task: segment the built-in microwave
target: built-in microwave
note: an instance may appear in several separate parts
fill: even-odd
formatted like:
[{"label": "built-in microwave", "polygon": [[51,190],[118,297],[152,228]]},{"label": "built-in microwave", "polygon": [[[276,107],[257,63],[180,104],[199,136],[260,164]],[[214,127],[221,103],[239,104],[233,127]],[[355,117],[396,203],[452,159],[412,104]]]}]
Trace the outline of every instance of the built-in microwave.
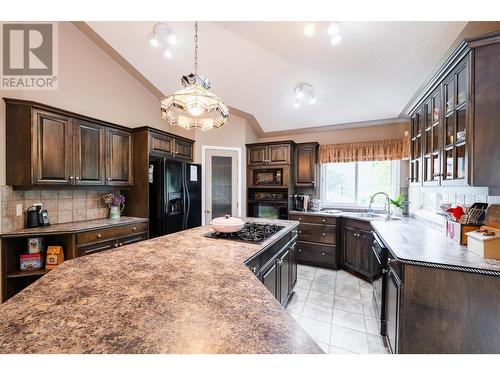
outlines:
[{"label": "built-in microwave", "polygon": [[277,168],[275,169],[253,169],[253,186],[283,186],[283,168]]}]

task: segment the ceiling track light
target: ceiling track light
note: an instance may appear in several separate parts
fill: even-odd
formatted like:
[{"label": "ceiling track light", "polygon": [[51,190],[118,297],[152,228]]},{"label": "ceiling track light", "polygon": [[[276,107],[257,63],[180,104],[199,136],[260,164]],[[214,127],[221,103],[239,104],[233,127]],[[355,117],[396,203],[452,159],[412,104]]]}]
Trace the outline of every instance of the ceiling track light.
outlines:
[{"label": "ceiling track light", "polygon": [[302,82],[304,83],[300,83],[295,87],[294,92],[295,99],[294,106],[296,108],[300,108],[301,104],[302,101],[306,101],[311,105],[316,103],[315,92],[314,88],[311,84]]},{"label": "ceiling track light", "polygon": [[160,47],[164,48],[164,54],[165,58],[170,59],[173,57],[173,52],[172,54],[171,48],[177,44],[177,38],[175,34],[170,30],[166,24],[162,23],[158,23],[153,26],[153,31],[150,36],[149,41],[150,45],[156,48]]},{"label": "ceiling track light", "polygon": [[309,23],[304,27],[303,31],[306,36],[311,37],[313,36],[315,31],[315,27],[314,23]]}]

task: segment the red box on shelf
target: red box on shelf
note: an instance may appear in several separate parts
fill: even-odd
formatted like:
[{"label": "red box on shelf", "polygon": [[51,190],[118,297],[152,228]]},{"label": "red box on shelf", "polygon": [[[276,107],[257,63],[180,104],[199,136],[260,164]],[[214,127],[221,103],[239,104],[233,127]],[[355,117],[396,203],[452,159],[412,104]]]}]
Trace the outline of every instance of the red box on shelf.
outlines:
[{"label": "red box on shelf", "polygon": [[43,254],[41,253],[38,253],[34,254],[21,254],[20,257],[20,270],[23,271],[37,270],[42,268],[43,264]]}]

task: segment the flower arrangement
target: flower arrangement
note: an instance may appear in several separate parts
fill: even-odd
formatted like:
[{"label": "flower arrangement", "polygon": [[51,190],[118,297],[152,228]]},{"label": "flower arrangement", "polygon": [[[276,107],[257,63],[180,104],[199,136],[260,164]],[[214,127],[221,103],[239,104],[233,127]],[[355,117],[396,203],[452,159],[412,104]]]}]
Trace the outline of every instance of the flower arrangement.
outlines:
[{"label": "flower arrangement", "polygon": [[104,194],[102,197],[103,201],[109,206],[119,206],[125,202],[125,199],[123,195],[119,194],[116,195],[112,193],[107,193],[109,194]]},{"label": "flower arrangement", "polygon": [[112,219],[116,219],[120,218],[120,217],[122,210],[123,212],[125,199],[123,195],[119,194],[107,193],[109,194],[104,194],[102,197],[103,201],[110,207],[109,216]]}]

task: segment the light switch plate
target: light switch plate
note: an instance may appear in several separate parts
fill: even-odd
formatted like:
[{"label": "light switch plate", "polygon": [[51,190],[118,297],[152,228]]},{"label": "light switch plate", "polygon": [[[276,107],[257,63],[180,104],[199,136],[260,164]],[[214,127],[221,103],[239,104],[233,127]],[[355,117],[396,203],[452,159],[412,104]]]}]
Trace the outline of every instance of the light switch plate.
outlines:
[{"label": "light switch plate", "polygon": [[23,208],[22,204],[17,204],[16,207],[16,216],[21,216],[23,212]]}]

